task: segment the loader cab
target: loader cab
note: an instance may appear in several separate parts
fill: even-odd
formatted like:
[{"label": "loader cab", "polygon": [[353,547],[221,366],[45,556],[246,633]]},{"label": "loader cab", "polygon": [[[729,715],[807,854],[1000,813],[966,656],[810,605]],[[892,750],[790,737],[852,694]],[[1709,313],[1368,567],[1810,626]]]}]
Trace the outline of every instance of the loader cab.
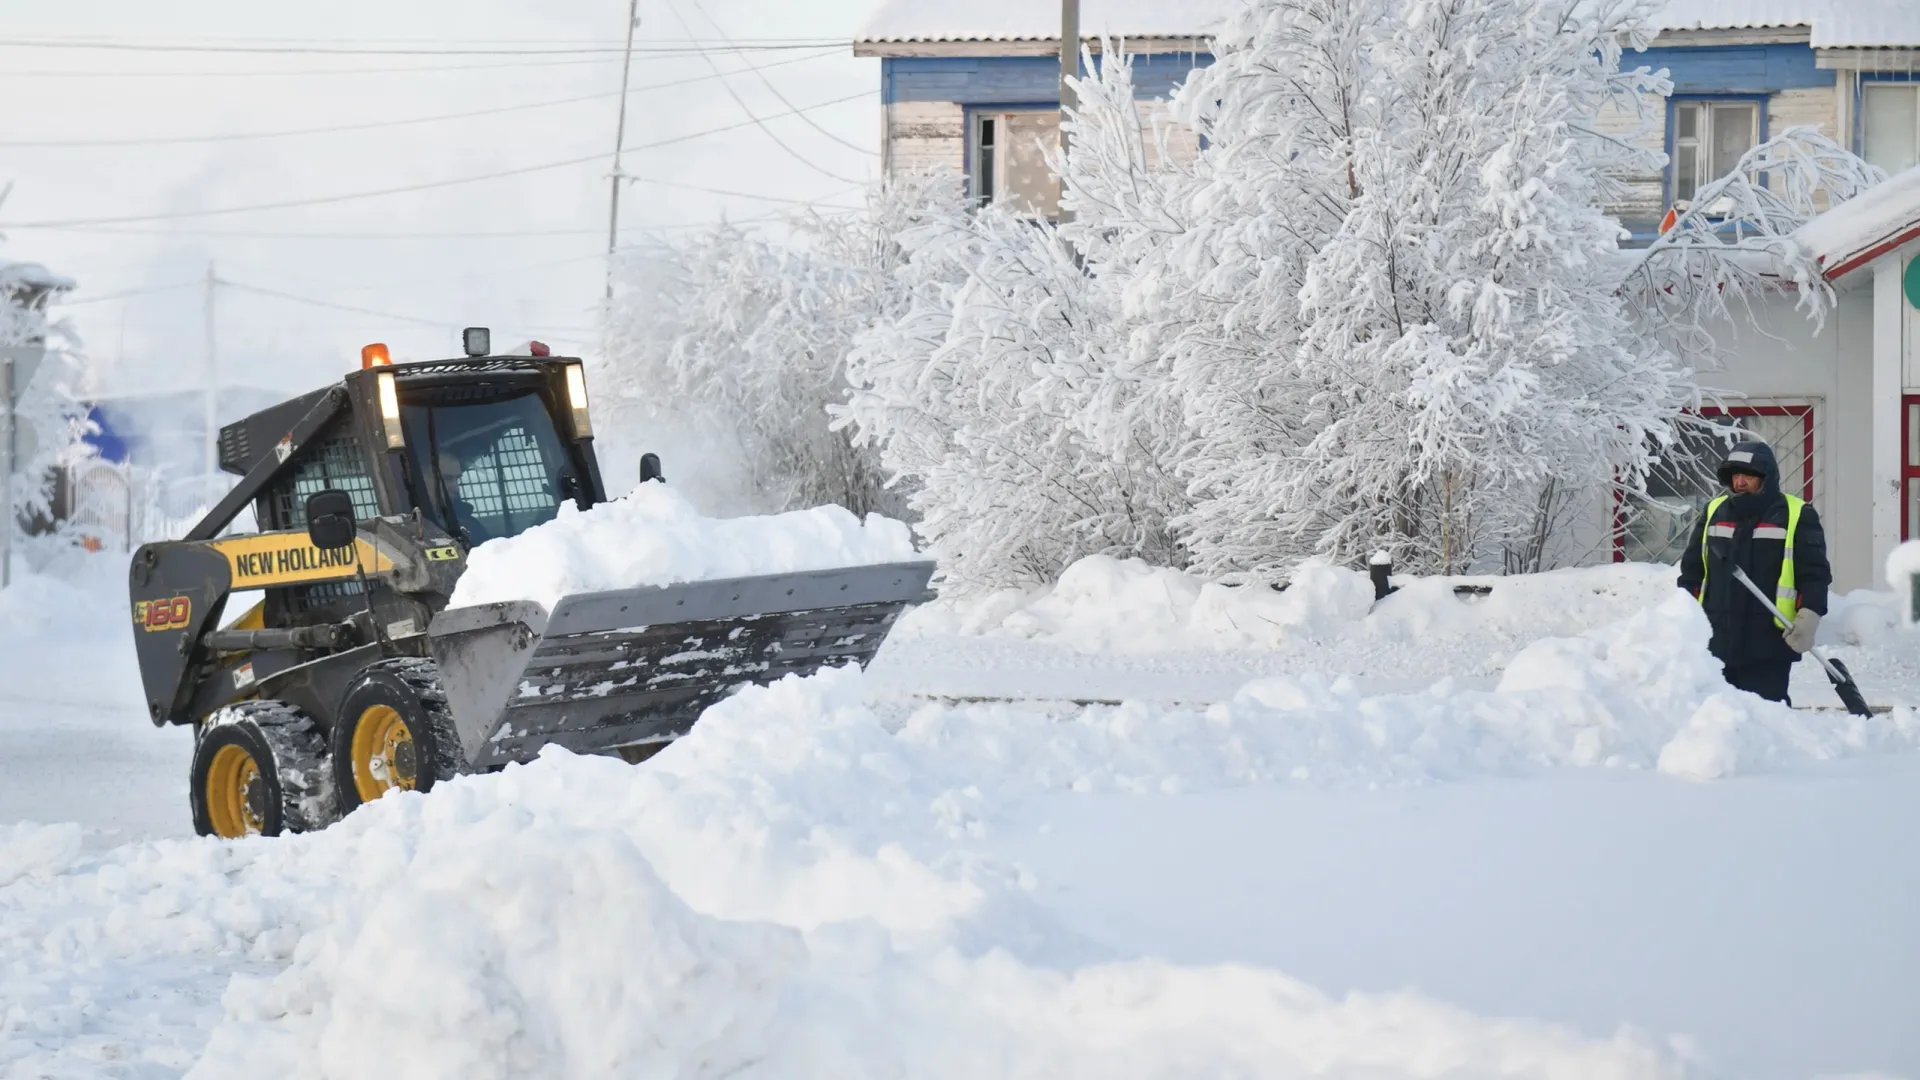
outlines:
[{"label": "loader cab", "polygon": [[[222,433],[223,465],[233,447],[231,471],[242,473],[303,415],[330,399],[339,405],[321,429],[284,457],[284,464],[255,500],[256,517],[262,530],[305,529],[306,499],[323,490],[339,490],[351,498],[356,519],[420,516],[432,531],[455,538],[464,551],[492,539],[515,535],[556,516],[563,500],[585,509],[604,499],[586,406],[584,378],[578,360],[558,357],[477,356],[461,359],[400,364],[369,363],[337,384],[249,418]],[[338,619],[365,605],[356,581],[343,581],[268,590],[266,615],[269,626]]]},{"label": "loader cab", "polygon": [[350,422],[360,433],[382,514],[406,516],[416,512],[469,549],[489,540],[515,535],[555,517],[564,501],[585,509],[604,499],[586,409],[584,379],[578,359],[480,356],[459,360],[369,366],[346,380],[354,406]]}]

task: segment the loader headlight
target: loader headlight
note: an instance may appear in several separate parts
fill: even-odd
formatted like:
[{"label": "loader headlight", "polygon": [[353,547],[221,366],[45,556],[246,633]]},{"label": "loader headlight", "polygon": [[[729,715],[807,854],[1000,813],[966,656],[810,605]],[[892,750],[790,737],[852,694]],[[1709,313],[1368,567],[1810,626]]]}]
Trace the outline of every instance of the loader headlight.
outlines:
[{"label": "loader headlight", "polygon": [[591,438],[593,434],[589,414],[587,393],[582,365],[578,363],[566,364],[565,373],[567,393],[571,414],[574,439]]},{"label": "loader headlight", "polygon": [[383,426],[386,445],[389,450],[404,448],[405,442],[394,376],[391,372],[383,371],[376,375],[378,404]]}]

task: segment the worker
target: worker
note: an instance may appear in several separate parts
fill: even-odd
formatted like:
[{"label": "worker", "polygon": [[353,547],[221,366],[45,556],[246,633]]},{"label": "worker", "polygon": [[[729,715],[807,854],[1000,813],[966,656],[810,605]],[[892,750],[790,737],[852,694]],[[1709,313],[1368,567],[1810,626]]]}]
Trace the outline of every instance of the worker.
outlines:
[{"label": "worker", "polygon": [[466,466],[461,454],[450,448],[440,447],[434,455],[434,466],[437,471],[440,499],[445,505],[443,526],[470,544],[477,544],[491,537],[480,521],[475,509],[465,496],[462,480],[466,473]]},{"label": "worker", "polygon": [[[1727,491],[1712,499],[1692,529],[1680,564],[1679,585],[1700,599],[1712,629],[1710,650],[1723,664],[1728,683],[1772,701],[1788,702],[1788,685],[1793,663],[1813,645],[1820,619],[1827,609],[1831,573],[1823,530],[1814,507],[1780,490],[1779,469],[1772,448],[1762,441],[1735,444],[1719,467],[1716,478]],[[1732,576],[1736,564],[1764,591],[1775,596],[1774,607],[1764,605]]]}]

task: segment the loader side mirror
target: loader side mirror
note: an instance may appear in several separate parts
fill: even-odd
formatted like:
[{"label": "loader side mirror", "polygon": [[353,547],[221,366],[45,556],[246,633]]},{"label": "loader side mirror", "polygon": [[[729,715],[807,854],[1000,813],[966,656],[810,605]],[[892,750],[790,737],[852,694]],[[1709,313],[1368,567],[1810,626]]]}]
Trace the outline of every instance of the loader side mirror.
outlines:
[{"label": "loader side mirror", "polygon": [[661,461],[657,454],[649,452],[642,455],[640,461],[640,483],[646,483],[652,481],[664,482],[664,477],[661,470]]},{"label": "loader side mirror", "polygon": [[309,496],[305,504],[308,537],[314,546],[324,550],[344,548],[353,544],[357,536],[357,526],[351,497],[345,492],[338,489],[327,489]]}]

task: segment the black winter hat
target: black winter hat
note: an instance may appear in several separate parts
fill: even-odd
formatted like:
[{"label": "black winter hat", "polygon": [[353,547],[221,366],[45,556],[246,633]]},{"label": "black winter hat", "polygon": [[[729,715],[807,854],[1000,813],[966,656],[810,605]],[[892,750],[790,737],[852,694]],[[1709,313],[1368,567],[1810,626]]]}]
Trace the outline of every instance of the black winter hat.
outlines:
[{"label": "black winter hat", "polygon": [[1777,491],[1779,486],[1779,470],[1775,456],[1770,446],[1763,441],[1740,442],[1730,449],[1717,471],[1718,482],[1724,487],[1730,487],[1732,474],[1743,473],[1760,477],[1763,481],[1763,490],[1770,492]]}]

